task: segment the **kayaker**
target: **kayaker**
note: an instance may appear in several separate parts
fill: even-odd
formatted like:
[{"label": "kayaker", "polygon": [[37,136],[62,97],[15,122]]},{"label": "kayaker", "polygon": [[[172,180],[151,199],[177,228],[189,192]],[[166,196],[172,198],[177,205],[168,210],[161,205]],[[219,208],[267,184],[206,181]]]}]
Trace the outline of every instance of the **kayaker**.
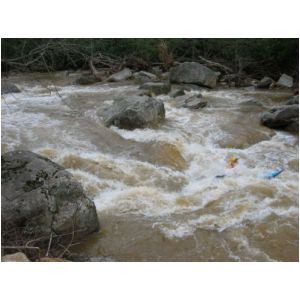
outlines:
[{"label": "kayaker", "polygon": [[226,167],[227,169],[231,169],[235,167],[238,162],[238,158],[237,157],[233,155],[234,156],[232,156],[228,159],[228,163]]}]

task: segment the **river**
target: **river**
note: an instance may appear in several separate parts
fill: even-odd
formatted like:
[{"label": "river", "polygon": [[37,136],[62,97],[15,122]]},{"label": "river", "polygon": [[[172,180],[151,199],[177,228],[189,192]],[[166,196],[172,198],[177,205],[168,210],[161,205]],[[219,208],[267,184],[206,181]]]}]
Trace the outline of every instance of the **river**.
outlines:
[{"label": "river", "polygon": [[[107,128],[101,125],[103,110],[111,105],[117,95],[136,95],[139,91],[137,85],[127,82],[120,84],[96,84],[89,86],[72,85],[73,78],[67,77],[62,71],[51,75],[34,74],[14,76],[13,81],[21,88],[22,93],[2,96],[1,106],[2,126],[1,152],[20,149],[30,150],[47,157],[67,168],[82,184],[87,194],[95,203],[99,216],[101,231],[92,235],[73,250],[92,256],[108,256],[119,261],[299,261],[299,179],[298,136],[282,131],[274,131],[259,124],[260,113],[266,109],[284,102],[292,95],[289,91],[256,91],[252,88],[201,90],[203,97],[209,104],[201,110],[190,110],[179,107],[174,99],[166,95],[156,96],[164,102],[166,111],[166,121],[158,129],[139,129],[128,131],[113,127]],[[272,180],[264,179],[262,174],[279,167],[284,168],[284,172]],[[239,162],[233,170],[226,170],[226,162],[231,155],[238,156]],[[198,94],[199,90],[191,90],[190,94]],[[226,174],[222,179],[215,176]],[[262,103],[264,108],[254,102]]]}]

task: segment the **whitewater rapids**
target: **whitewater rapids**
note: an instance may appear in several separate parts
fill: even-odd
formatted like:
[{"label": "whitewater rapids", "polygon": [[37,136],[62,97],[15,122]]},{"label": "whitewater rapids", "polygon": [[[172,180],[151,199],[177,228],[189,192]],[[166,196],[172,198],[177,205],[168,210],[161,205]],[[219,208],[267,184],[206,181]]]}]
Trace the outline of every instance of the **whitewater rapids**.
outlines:
[{"label": "whitewater rapids", "polygon": [[[97,84],[87,87],[75,86],[61,79],[64,74],[58,73],[49,79],[41,75],[16,77],[15,81],[21,89],[22,93],[1,96],[2,152],[20,149],[29,150],[45,156],[67,168],[82,184],[88,196],[95,202],[102,230],[74,250],[91,255],[108,255],[120,261],[298,261],[299,187],[298,136],[282,131],[275,131],[259,125],[259,116],[263,110],[286,101],[290,97],[290,92],[278,91],[258,92],[252,89],[200,90],[208,105],[202,110],[190,110],[178,107],[175,100],[168,96],[157,96],[165,103],[166,121],[159,129],[138,129],[131,131],[114,128],[106,128],[101,125],[101,112],[112,103],[116,96],[138,94],[138,86],[131,84]],[[263,179],[263,173],[279,167],[284,168],[284,172],[272,180]],[[226,161],[232,154],[240,158],[237,167],[231,171],[226,170]],[[244,105],[246,101],[258,101],[264,105]],[[222,179],[215,176],[224,174],[228,175]],[[200,93],[196,90],[188,93]]]}]

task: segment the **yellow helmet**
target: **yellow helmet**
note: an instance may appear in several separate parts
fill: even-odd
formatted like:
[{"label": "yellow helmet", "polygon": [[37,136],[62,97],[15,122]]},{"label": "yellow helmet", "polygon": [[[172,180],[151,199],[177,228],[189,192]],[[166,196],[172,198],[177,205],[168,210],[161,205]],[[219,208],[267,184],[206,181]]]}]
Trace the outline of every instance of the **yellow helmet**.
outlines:
[{"label": "yellow helmet", "polygon": [[234,164],[238,162],[238,158],[237,157],[233,155],[234,156],[231,156],[228,160],[228,161],[230,164]]}]

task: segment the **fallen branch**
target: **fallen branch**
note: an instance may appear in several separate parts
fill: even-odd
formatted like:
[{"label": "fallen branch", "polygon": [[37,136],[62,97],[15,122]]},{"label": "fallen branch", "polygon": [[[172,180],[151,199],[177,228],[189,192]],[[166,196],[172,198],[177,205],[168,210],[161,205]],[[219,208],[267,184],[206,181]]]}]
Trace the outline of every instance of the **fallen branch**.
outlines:
[{"label": "fallen branch", "polygon": [[14,250],[17,249],[17,250],[21,249],[25,250],[23,249],[27,250],[25,249],[32,250],[36,250],[40,251],[40,248],[39,247],[29,246],[1,246],[2,249],[10,249]]},{"label": "fallen branch", "polygon": [[49,256],[49,254],[51,246],[52,241],[53,233],[51,232],[49,241],[47,251],[45,256]]},{"label": "fallen branch", "polygon": [[230,68],[226,66],[216,62],[214,62],[210,60],[203,58],[205,57],[199,56],[200,60],[204,62],[207,67],[212,67],[213,69],[213,67],[217,68],[221,70],[227,74],[233,73],[233,70]]},{"label": "fallen branch", "polygon": [[93,58],[90,58],[89,61],[89,67],[91,71],[91,72],[97,80],[102,81],[102,79],[100,75],[96,69],[93,63]]}]

